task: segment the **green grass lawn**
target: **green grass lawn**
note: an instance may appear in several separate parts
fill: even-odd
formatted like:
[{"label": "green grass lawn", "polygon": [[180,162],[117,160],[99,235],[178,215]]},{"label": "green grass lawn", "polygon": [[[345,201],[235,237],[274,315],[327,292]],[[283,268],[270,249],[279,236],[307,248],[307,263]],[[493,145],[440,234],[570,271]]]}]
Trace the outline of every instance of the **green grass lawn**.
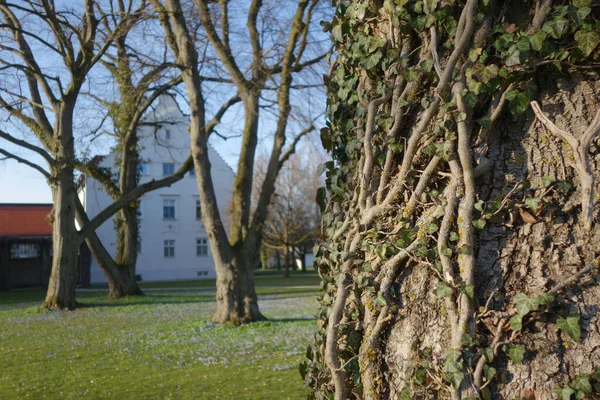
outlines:
[{"label": "green grass lawn", "polygon": [[[102,291],[82,291],[77,294],[82,307],[72,312],[56,312],[40,311],[37,307],[45,294],[41,291],[14,291],[0,294],[0,399],[34,398],[155,399],[301,399],[307,397],[298,372],[298,364],[303,358],[314,329],[314,318],[318,288],[287,288],[277,282],[284,279],[264,277],[272,282],[258,289],[261,310],[270,321],[239,326],[220,326],[209,323],[208,318],[215,306],[213,295],[182,282],[171,285],[175,290],[162,286],[147,291],[147,296],[113,301],[106,300]],[[312,274],[313,284],[318,279]],[[286,286],[306,286],[302,284]]]}]

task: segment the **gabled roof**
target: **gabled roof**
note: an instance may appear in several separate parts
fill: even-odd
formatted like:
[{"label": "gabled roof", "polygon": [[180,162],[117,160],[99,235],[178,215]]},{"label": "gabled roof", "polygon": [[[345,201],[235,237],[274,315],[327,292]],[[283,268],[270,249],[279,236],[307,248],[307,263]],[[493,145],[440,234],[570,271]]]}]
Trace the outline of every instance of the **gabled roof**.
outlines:
[{"label": "gabled roof", "polygon": [[0,236],[45,236],[52,235],[52,226],[47,218],[48,214],[52,211],[52,204],[30,204],[0,203]]}]

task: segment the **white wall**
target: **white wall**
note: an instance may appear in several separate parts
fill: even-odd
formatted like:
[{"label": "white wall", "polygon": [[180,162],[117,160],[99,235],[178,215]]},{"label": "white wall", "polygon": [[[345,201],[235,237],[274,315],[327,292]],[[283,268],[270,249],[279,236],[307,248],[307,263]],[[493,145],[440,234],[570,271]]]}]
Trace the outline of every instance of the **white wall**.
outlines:
[{"label": "white wall", "polygon": [[[189,172],[183,179],[167,188],[162,188],[148,193],[141,198],[140,236],[141,240],[141,251],[138,255],[136,272],[141,275],[143,281],[177,280],[211,278],[215,277],[214,263],[208,246],[208,256],[196,256],[196,239],[207,239],[206,231],[200,220],[196,219],[196,201],[198,193],[195,177]],[[187,126],[188,122],[172,100],[163,96],[153,116],[156,120],[172,122],[157,130],[153,127],[144,127],[140,134],[140,155],[146,166],[146,172],[141,176],[140,184],[153,179],[157,180],[163,178],[163,163],[173,163],[176,171],[188,157],[190,142]],[[219,155],[209,147],[209,157],[212,166],[211,171],[219,207],[223,219],[227,222],[229,205],[234,177],[234,173]],[[85,188],[85,207],[90,219],[112,202],[99,183],[88,177]],[[111,254],[115,254],[116,236],[112,219],[103,224],[96,232]],[[163,218],[163,199],[175,199],[175,218],[167,220]],[[94,259],[91,266],[91,283],[105,283],[106,279]],[[171,258],[164,258],[164,240],[175,240],[175,256]],[[109,155],[102,160],[101,167],[114,168],[114,155]],[[166,138],[169,130],[171,138]]]}]

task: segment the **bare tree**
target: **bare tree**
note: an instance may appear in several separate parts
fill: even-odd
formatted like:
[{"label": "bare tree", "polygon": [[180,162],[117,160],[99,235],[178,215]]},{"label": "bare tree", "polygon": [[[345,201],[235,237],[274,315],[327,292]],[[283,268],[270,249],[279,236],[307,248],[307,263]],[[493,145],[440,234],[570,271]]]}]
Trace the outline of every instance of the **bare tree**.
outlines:
[{"label": "bare tree", "polygon": [[[0,149],[1,154],[31,167],[45,176],[52,188],[54,202],[53,223],[53,258],[52,273],[44,306],[51,308],[75,308],[76,258],[81,242],[86,238],[96,257],[100,259],[115,293],[135,290],[129,264],[124,269],[112,260],[94,232],[105,221],[125,206],[136,202],[139,197],[148,191],[167,186],[181,179],[192,167],[191,156],[172,176],[138,185],[130,185],[132,163],[137,163],[134,150],[124,158],[128,165],[120,170],[125,175],[122,188],[114,191],[116,201],[89,220],[76,194],[74,170],[77,168],[99,177],[93,166],[77,159],[75,153],[74,117],[83,85],[93,66],[100,61],[114,41],[124,43],[128,31],[145,16],[145,2],[120,2],[116,11],[111,1],[109,11],[103,10],[96,1],[85,0],[83,11],[67,7],[57,8],[52,1],[13,3],[0,0],[0,9],[3,19],[2,30],[7,33],[0,44],[2,70],[7,78],[5,85],[1,88],[0,105],[7,115],[8,120],[26,131],[24,139],[0,129],[0,139],[38,154],[48,165],[48,170],[27,157],[21,157],[6,149]],[[124,113],[129,124],[119,122],[117,131],[125,140],[135,141],[135,133],[142,115],[156,97],[177,82],[178,78],[156,87],[149,93],[147,89],[156,82],[156,74],[147,74],[147,82],[138,83],[139,92],[128,91],[130,109]],[[64,66],[56,76],[50,75],[37,58],[40,53],[56,62],[62,62]],[[48,33],[54,42],[44,40],[40,32]],[[122,77],[127,75],[126,65],[118,65],[115,70],[124,69]],[[78,232],[75,226],[75,218],[81,227]]]},{"label": "bare tree", "polygon": [[316,200],[317,190],[322,184],[317,171],[318,158],[309,159],[306,154],[294,154],[283,167],[278,176],[272,200],[268,208],[268,212],[264,227],[262,244],[268,248],[283,251],[285,262],[285,277],[288,277],[290,264],[294,267],[296,254],[302,258],[302,266],[305,270],[304,258],[305,254],[305,245],[315,240],[319,231],[320,212]]},{"label": "bare tree", "polygon": [[[282,27],[275,31],[261,28],[259,20],[265,28],[267,17],[262,0],[254,0],[249,3],[245,18],[246,26],[242,42],[233,42],[231,35],[240,28],[230,16],[230,1],[210,2],[206,0],[196,0],[188,9],[178,0],[151,0],[158,11],[169,45],[182,71],[182,78],[187,92],[191,114],[190,132],[192,153],[203,212],[202,220],[207,230],[217,272],[217,309],[211,319],[217,322],[244,322],[264,319],[259,310],[253,280],[253,268],[259,261],[259,252],[263,226],[279,170],[294,151],[299,139],[314,128],[310,124],[296,134],[289,146],[285,148],[291,109],[290,95],[294,75],[322,61],[325,55],[307,51],[312,47],[309,33],[314,26],[313,17],[318,1],[301,0],[293,2],[294,8],[284,21],[268,20]],[[199,56],[189,25],[196,16],[200,19],[201,27],[211,46],[203,54],[214,54],[216,66],[212,70],[227,74],[220,81],[231,82],[232,92],[237,92],[230,101],[240,98],[243,110],[242,142],[232,197],[230,232],[227,234],[217,207],[207,151],[207,144],[214,122],[207,119],[207,103],[204,91],[209,81],[199,72],[206,66]],[[262,107],[261,100],[267,92],[275,92],[272,112],[275,116],[272,144],[266,175],[255,208],[251,204],[254,160],[259,136],[259,123]],[[250,48],[250,54],[246,59],[238,53],[247,54]],[[226,103],[216,114],[221,115]],[[240,53],[233,52],[234,48],[240,49]]]},{"label": "bare tree", "polygon": [[[2,69],[16,77],[17,83],[15,91],[5,88],[0,99],[0,105],[12,119],[16,119],[36,137],[42,146],[34,145],[32,140],[22,140],[2,131],[0,137],[39,154],[48,163],[54,203],[53,224],[53,253],[52,272],[44,306],[51,308],[73,308],[75,304],[75,289],[78,243],[78,235],[75,227],[76,191],[74,180],[75,155],[73,126],[74,114],[82,86],[89,72],[106,51],[113,39],[121,34],[137,10],[125,15],[118,14],[102,28],[101,16],[97,12],[98,4],[92,0],[83,1],[81,10],[68,7],[57,7],[52,0],[11,2],[1,0],[2,30],[8,33],[2,40]],[[53,75],[43,68],[39,60],[41,53],[65,65],[61,75]],[[51,41],[45,40],[48,34]]]}]

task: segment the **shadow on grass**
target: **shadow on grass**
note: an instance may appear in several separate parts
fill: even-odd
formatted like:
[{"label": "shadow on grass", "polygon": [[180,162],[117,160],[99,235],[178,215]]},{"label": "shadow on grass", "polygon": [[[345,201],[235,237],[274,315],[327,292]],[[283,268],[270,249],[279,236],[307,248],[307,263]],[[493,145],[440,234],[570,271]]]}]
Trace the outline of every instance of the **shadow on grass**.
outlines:
[{"label": "shadow on grass", "polygon": [[204,303],[214,302],[213,296],[189,295],[182,294],[180,295],[146,294],[142,296],[130,296],[119,299],[109,299],[105,298],[91,299],[85,299],[82,301],[78,301],[78,306],[82,308],[119,307],[145,305],[183,304]]}]

